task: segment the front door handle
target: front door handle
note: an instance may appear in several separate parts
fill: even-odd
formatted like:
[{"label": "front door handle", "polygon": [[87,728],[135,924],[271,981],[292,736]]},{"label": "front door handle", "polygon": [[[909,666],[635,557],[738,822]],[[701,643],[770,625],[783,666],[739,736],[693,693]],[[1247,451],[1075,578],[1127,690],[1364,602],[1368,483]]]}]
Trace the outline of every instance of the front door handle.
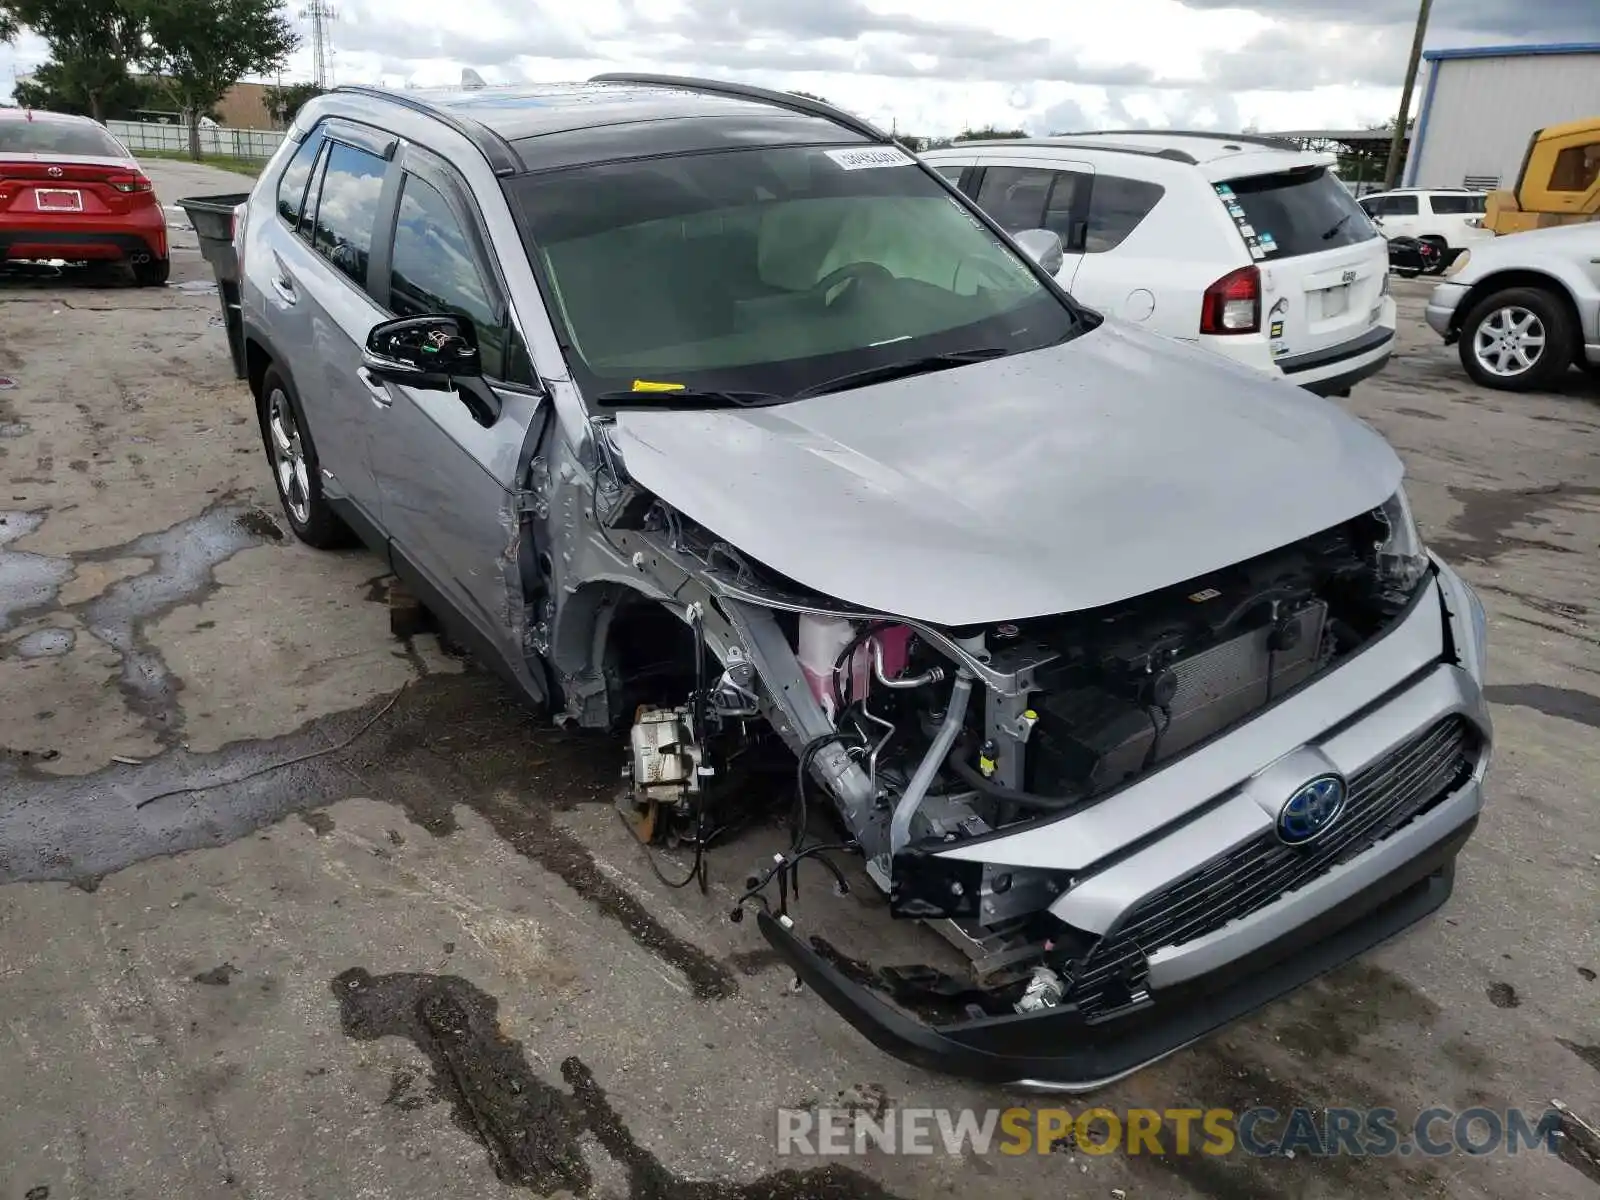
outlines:
[{"label": "front door handle", "polygon": [[357,369],[358,377],[367,389],[374,404],[382,408],[389,408],[392,403],[392,397],[383,381],[372,375],[366,367],[361,367]]},{"label": "front door handle", "polygon": [[272,276],[269,282],[272,289],[280,299],[287,305],[297,304],[298,296],[293,284],[286,274]]}]

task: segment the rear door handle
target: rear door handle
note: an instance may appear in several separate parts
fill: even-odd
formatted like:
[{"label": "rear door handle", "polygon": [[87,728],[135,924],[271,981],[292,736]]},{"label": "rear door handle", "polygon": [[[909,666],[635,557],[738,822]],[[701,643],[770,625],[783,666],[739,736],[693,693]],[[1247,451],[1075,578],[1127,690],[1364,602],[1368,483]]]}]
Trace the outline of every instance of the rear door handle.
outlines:
[{"label": "rear door handle", "polygon": [[273,290],[284,303],[290,305],[297,303],[298,297],[292,281],[284,274],[272,276],[269,282]]},{"label": "rear door handle", "polygon": [[371,374],[367,367],[361,367],[357,369],[358,377],[367,389],[374,404],[386,409],[392,405],[392,397],[385,383]]}]

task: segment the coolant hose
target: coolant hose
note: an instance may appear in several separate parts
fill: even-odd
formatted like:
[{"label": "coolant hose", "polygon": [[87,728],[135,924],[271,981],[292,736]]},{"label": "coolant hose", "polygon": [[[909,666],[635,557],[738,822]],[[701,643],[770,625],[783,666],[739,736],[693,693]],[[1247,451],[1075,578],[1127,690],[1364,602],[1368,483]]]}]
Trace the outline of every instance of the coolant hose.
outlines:
[{"label": "coolant hose", "polygon": [[895,807],[890,824],[890,858],[899,853],[909,841],[912,820],[923,799],[933,783],[963,728],[974,683],[974,675],[964,666],[958,670],[943,720],[928,751],[924,756]]},{"label": "coolant hose", "polygon": [[984,776],[966,760],[972,748],[970,739],[963,739],[951,748],[946,764],[968,785],[995,799],[1022,807],[1050,811],[1064,811],[1075,807],[1084,801],[1083,795],[1048,795],[1032,793],[1003,786]]}]

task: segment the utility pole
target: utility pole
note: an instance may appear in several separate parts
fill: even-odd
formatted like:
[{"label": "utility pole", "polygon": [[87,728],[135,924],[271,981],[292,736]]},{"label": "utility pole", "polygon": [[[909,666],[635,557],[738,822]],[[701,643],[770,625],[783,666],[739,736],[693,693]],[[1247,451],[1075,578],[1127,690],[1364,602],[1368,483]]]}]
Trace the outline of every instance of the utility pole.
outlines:
[{"label": "utility pole", "polygon": [[1399,108],[1392,137],[1384,179],[1384,190],[1392,190],[1397,184],[1409,130],[1410,108],[1433,0],[1421,0]]},{"label": "utility pole", "polygon": [[333,6],[324,0],[311,0],[300,12],[301,17],[311,20],[314,63],[314,81],[321,89],[330,86],[332,73],[332,53],[330,25],[337,19],[339,14]]}]

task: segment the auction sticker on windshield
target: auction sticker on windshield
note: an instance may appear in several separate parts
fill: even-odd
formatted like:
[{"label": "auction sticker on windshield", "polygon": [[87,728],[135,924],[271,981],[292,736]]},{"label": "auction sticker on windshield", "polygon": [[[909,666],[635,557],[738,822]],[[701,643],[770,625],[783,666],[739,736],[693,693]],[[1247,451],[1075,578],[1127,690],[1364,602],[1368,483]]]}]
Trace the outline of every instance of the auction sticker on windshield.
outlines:
[{"label": "auction sticker on windshield", "polygon": [[829,150],[824,152],[844,170],[853,170],[910,165],[913,160],[909,155],[895,147],[882,146]]}]

